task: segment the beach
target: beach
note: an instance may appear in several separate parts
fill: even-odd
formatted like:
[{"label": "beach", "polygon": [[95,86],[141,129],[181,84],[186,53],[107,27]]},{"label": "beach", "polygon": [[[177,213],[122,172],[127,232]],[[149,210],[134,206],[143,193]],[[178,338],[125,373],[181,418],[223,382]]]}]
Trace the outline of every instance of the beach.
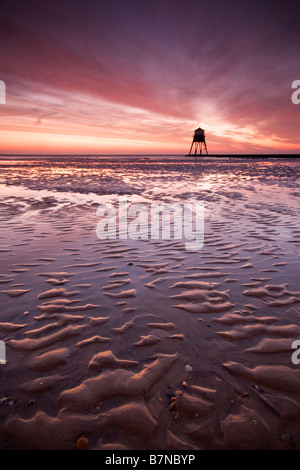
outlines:
[{"label": "beach", "polygon": [[[0,365],[0,449],[192,450],[223,449],[300,449],[300,364],[293,360],[294,342],[300,339],[300,300],[299,277],[300,233],[299,221],[299,159],[275,157],[271,159],[193,158],[178,156],[65,156],[0,158],[0,201],[1,209],[0,258],[0,299],[1,303],[0,338],[5,344],[6,362]],[[203,244],[188,250],[185,238],[151,239],[151,220],[146,221],[142,237],[126,235],[122,226],[114,238],[99,238],[99,205],[118,209],[120,199],[143,209],[159,203],[173,208],[199,204],[204,209]]]}]

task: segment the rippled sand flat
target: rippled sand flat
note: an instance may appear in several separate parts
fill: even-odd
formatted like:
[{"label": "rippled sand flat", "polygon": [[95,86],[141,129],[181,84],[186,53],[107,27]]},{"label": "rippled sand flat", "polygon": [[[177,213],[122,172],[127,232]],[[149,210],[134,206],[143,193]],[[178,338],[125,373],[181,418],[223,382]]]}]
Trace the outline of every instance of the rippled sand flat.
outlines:
[{"label": "rippled sand flat", "polygon": [[[6,344],[6,364],[0,364],[0,440],[2,449],[76,449],[76,442],[83,437],[87,449],[300,449],[299,416],[300,365],[292,363],[293,341],[300,340],[299,229],[299,162],[295,160],[196,160],[183,158],[57,158],[0,161],[1,207],[0,260],[0,339]],[[184,239],[163,240],[99,239],[96,234],[98,204],[109,203],[117,207],[119,195],[127,196],[129,203],[203,203],[205,210],[205,236],[203,249],[187,251]]]}]

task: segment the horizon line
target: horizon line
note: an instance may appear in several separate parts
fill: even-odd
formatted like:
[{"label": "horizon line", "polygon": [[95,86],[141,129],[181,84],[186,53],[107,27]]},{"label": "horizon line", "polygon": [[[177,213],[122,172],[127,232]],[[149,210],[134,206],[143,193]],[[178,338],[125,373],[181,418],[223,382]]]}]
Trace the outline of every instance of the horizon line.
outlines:
[{"label": "horizon line", "polygon": [[114,153],[108,154],[102,153],[96,154],[82,153],[78,154],[72,153],[33,153],[35,154],[27,153],[0,153],[0,157],[56,157],[87,157],[85,156],[94,157],[101,156],[105,157],[142,156],[163,156],[186,157],[198,158],[221,157],[239,156],[241,157],[245,156],[260,157],[280,157],[284,156],[289,157],[300,157],[300,153],[233,153],[225,153],[197,154],[170,153],[144,153],[129,153],[125,154],[121,153]]}]

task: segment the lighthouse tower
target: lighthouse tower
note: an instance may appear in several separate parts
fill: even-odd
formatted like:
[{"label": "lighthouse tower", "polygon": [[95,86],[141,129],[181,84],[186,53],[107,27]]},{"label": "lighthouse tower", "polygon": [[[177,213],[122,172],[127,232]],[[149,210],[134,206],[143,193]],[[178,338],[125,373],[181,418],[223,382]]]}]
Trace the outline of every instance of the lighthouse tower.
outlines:
[{"label": "lighthouse tower", "polygon": [[202,149],[204,149],[205,148],[207,156],[208,154],[205,138],[205,135],[204,130],[199,127],[194,132],[193,140],[192,143],[189,154],[190,156],[194,145],[194,154],[197,155],[197,150],[199,150],[199,155],[202,155]]}]

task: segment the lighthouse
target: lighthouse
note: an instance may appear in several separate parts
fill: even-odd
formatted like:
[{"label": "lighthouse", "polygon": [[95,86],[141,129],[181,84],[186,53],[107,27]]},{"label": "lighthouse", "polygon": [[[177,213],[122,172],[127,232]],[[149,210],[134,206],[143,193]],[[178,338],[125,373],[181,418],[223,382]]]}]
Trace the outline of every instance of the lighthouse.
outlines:
[{"label": "lighthouse", "polygon": [[202,155],[202,149],[204,149],[205,148],[207,156],[208,154],[205,138],[205,134],[204,130],[199,127],[194,132],[193,140],[192,143],[189,154],[187,155],[191,155],[193,147],[194,145],[194,153],[195,157],[197,154],[197,150],[199,150],[199,155]]}]

